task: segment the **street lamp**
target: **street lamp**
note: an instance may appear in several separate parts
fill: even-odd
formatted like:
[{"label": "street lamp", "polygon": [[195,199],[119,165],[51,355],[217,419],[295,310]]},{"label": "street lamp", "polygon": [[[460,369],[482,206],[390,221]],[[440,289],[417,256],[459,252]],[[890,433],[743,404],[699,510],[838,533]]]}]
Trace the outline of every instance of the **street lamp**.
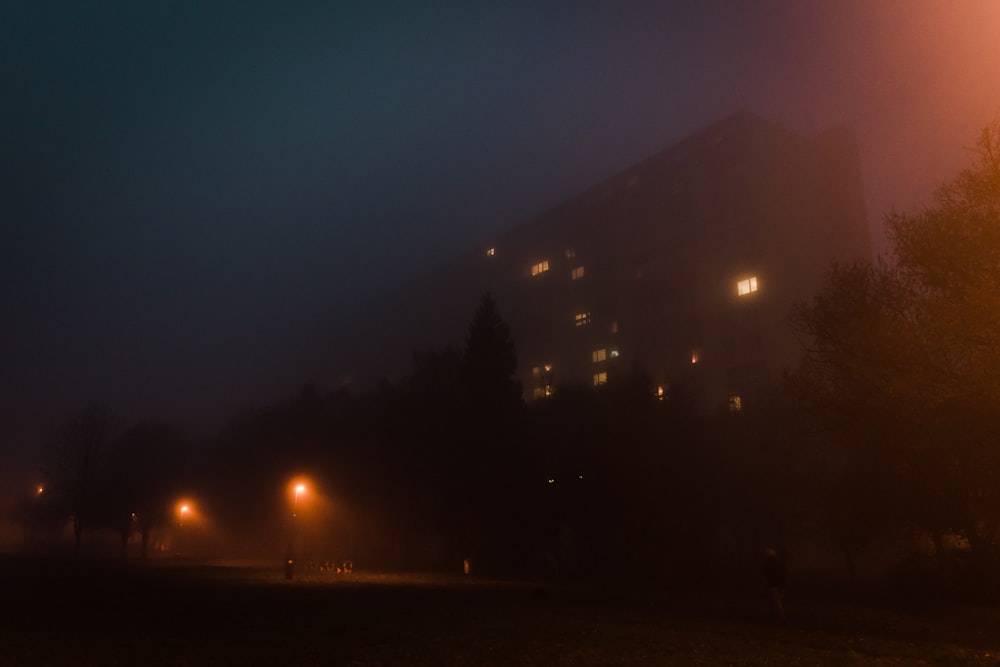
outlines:
[{"label": "street lamp", "polygon": [[295,486],[294,494],[293,509],[292,515],[294,519],[297,515],[297,509],[300,496],[306,492],[306,487],[304,483],[300,483]]},{"label": "street lamp", "polygon": [[189,547],[187,543],[188,532],[192,524],[196,524],[199,520],[196,504],[192,502],[189,498],[183,498],[176,503],[174,512],[177,520],[177,528],[175,548],[175,552],[178,557],[182,555],[182,541]]},{"label": "street lamp", "polygon": [[300,498],[307,493],[307,487],[305,483],[300,481],[293,481],[291,484],[293,496],[288,548],[285,569],[285,580],[292,580],[294,575],[294,546],[297,533],[297,514]]}]

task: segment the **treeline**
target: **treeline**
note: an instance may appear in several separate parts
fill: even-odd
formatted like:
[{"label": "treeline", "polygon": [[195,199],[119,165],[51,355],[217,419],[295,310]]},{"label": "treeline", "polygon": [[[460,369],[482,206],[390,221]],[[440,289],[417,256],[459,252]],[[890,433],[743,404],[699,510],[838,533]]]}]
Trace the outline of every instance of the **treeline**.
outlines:
[{"label": "treeline", "polygon": [[[47,530],[72,522],[75,554],[87,554],[85,532],[117,532],[123,556],[138,541],[141,555],[148,555],[151,536],[169,534],[175,542],[182,522],[201,522],[200,546],[221,554],[280,558],[291,548],[304,560],[363,563],[370,567],[456,570],[469,558],[475,572],[531,576],[696,577],[741,564],[756,565],[762,546],[782,541],[792,508],[787,481],[793,439],[781,435],[780,420],[768,412],[696,417],[684,406],[682,387],[672,400],[659,400],[641,370],[620,374],[602,388],[561,386],[550,399],[524,404],[517,379],[514,342],[491,297],[486,294],[473,318],[463,347],[416,353],[407,377],[358,396],[345,391],[320,392],[310,381],[295,398],[237,414],[217,437],[194,446],[167,425],[142,424],[115,435],[109,410],[93,405],[64,423],[44,462],[45,490],[24,495],[17,514],[30,543]],[[288,482],[302,473],[310,478],[309,492],[292,523]],[[193,504],[188,519],[178,514],[180,498]],[[167,553],[190,552],[194,537],[188,536],[186,549],[170,544]]]}]

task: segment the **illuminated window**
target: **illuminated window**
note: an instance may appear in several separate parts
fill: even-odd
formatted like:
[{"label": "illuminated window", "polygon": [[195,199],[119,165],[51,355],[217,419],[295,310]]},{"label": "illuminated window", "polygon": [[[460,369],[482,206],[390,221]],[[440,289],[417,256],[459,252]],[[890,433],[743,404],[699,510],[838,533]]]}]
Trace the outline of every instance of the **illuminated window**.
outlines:
[{"label": "illuminated window", "polygon": [[692,349],[691,351],[690,360],[691,364],[697,364],[700,360],[700,351],[697,349]]},{"label": "illuminated window", "polygon": [[532,265],[531,270],[531,275],[535,276],[545,272],[549,270],[549,264],[548,260],[544,260]]},{"label": "illuminated window", "polygon": [[617,321],[612,321],[610,325],[610,330],[612,334],[614,334],[618,333],[618,325]]},{"label": "illuminated window", "polygon": [[547,373],[552,371],[552,365],[550,364],[545,364],[543,367],[545,372]]},{"label": "illuminated window", "polygon": [[584,266],[580,266],[571,270],[571,279],[576,280],[583,277],[585,273]]},{"label": "illuminated window", "polygon": [[591,321],[591,315],[589,311],[575,314],[575,326],[583,326]]},{"label": "illuminated window", "polygon": [[495,256],[495,247],[491,247],[486,250],[486,255],[489,256]]},{"label": "illuminated window", "polygon": [[593,383],[594,387],[604,385],[607,383],[607,372],[600,372],[593,375]]},{"label": "illuminated window", "polygon": [[666,390],[664,386],[657,386],[654,394],[658,401],[664,401],[666,394]]},{"label": "illuminated window", "polygon": [[603,348],[598,350],[594,350],[592,353],[592,359],[593,363],[597,363],[606,360],[606,349]]},{"label": "illuminated window", "polygon": [[742,401],[740,396],[736,395],[729,397],[729,410],[732,412],[737,412],[741,411],[742,407]]},{"label": "illuminated window", "polygon": [[532,375],[533,377],[537,377],[540,375],[541,371],[541,367],[537,366],[536,366],[532,368]]},{"label": "illuminated window", "polygon": [[619,357],[619,351],[616,349],[612,349],[609,353],[609,358],[614,359]]},{"label": "illuminated window", "polygon": [[739,296],[743,296],[758,291],[758,284],[756,276],[751,277],[738,281],[737,286],[737,291]]},{"label": "illuminated window", "polygon": [[566,259],[572,259],[576,257],[575,249],[571,248],[565,250],[564,255]]},{"label": "illuminated window", "polygon": [[553,389],[551,385],[546,385],[534,388],[532,394],[533,398],[537,399],[541,399],[551,397],[553,394]]}]

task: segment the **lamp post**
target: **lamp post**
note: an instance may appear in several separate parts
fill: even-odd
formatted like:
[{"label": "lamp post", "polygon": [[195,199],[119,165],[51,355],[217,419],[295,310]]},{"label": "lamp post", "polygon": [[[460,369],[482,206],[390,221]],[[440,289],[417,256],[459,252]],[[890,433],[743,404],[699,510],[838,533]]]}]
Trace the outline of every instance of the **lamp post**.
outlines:
[{"label": "lamp post", "polygon": [[300,497],[306,493],[307,489],[305,483],[296,483],[294,487],[288,548],[285,569],[285,580],[292,580],[294,575],[294,546],[297,533],[297,513]]},{"label": "lamp post", "polygon": [[175,556],[180,558],[183,552],[181,547],[184,540],[185,526],[185,521],[191,517],[191,507],[187,502],[181,501],[177,506],[176,511],[178,522],[178,526],[175,547]]}]

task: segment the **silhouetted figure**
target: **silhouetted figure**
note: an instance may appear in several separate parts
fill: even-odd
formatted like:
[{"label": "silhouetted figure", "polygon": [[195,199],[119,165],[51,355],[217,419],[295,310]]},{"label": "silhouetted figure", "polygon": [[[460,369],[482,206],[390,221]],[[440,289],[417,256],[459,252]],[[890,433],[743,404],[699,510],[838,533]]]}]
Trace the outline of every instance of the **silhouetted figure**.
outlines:
[{"label": "silhouetted figure", "polygon": [[763,565],[763,572],[770,602],[773,620],[780,622],[784,621],[785,615],[783,604],[784,591],[786,579],[786,568],[784,563],[779,557],[775,549],[769,547],[765,553],[765,557]]}]

